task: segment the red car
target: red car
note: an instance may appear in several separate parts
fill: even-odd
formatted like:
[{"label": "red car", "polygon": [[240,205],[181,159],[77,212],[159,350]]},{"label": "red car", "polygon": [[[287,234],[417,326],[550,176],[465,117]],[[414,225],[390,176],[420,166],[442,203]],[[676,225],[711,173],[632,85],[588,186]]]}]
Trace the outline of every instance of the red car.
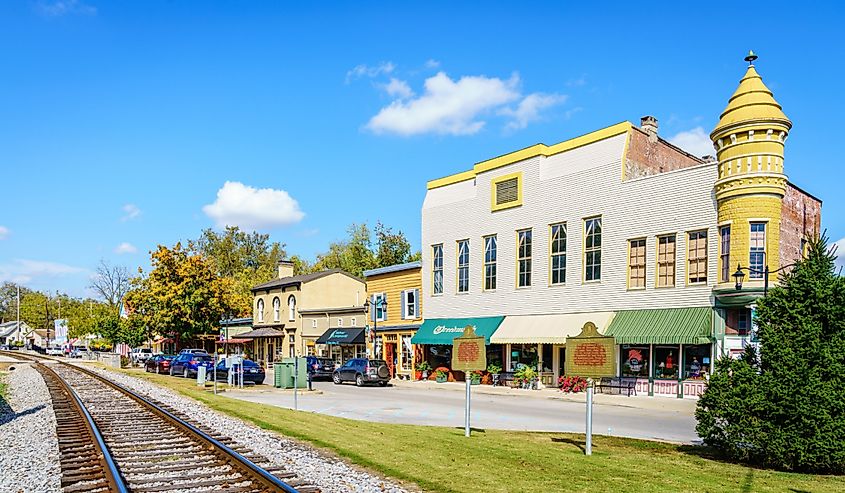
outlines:
[{"label": "red car", "polygon": [[175,355],[156,355],[146,360],[145,365],[145,372],[153,372],[159,374],[168,374],[169,372],[171,362],[175,357]]}]

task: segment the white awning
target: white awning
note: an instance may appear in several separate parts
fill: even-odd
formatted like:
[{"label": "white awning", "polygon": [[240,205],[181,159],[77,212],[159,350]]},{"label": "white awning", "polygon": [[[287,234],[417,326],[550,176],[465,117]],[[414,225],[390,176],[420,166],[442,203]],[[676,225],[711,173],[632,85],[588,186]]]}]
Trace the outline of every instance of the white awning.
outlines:
[{"label": "white awning", "polygon": [[538,343],[549,344],[565,344],[567,337],[577,336],[581,331],[585,323],[592,322],[597,326],[599,333],[604,334],[616,312],[590,312],[586,313],[513,316],[507,316],[490,339],[491,344],[534,344]]}]

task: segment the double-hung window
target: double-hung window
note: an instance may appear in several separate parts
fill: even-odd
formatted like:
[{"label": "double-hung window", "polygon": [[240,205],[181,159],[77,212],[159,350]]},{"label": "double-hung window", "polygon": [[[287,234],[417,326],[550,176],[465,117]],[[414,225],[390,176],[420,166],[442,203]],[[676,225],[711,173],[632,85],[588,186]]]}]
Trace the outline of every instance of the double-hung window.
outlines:
[{"label": "double-hung window", "polygon": [[731,274],[730,269],[730,241],[731,229],[729,225],[720,227],[720,263],[721,271],[720,282],[729,282]]},{"label": "double-hung window", "polygon": [[527,287],[531,285],[532,261],[532,229],[517,231],[518,247],[517,270],[517,287]]},{"label": "double-hung window", "polygon": [[496,235],[493,235],[484,237],[484,290],[495,290],[497,282],[497,239]]},{"label": "double-hung window", "polygon": [[644,289],[646,281],[646,238],[629,240],[629,264],[628,268],[629,278],[628,285],[629,289]]},{"label": "double-hung window", "polygon": [[457,293],[464,293],[469,291],[469,240],[459,240],[457,243],[457,255],[458,259],[457,270]]},{"label": "double-hung window", "polygon": [[657,260],[658,264],[657,283],[657,287],[675,287],[675,282],[676,234],[658,236]]},{"label": "double-hung window", "polygon": [[550,284],[562,284],[566,282],[566,261],[567,239],[566,223],[558,223],[550,226]]},{"label": "double-hung window", "polygon": [[432,245],[432,254],[433,258],[432,267],[432,278],[433,294],[443,294],[443,244]]},{"label": "double-hung window", "polygon": [[601,279],[601,269],[602,221],[601,217],[584,219],[585,231],[584,266],[585,266],[584,281],[597,281]]},{"label": "double-hung window", "polygon": [[763,279],[764,274],[766,243],[766,223],[760,222],[754,222],[750,224],[750,241],[749,262],[750,266],[749,279]]},{"label": "double-hung window", "polygon": [[687,274],[688,278],[688,284],[699,284],[707,282],[707,231],[703,230],[688,233],[688,270]]},{"label": "double-hung window", "polygon": [[414,319],[418,318],[417,309],[417,290],[407,290],[401,292],[402,308],[402,319]]}]

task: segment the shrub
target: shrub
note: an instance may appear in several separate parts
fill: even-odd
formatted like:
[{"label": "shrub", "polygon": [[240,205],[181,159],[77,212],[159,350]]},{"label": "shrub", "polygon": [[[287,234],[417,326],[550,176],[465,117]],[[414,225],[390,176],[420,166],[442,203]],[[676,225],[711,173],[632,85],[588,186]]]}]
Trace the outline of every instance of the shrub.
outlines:
[{"label": "shrub", "polygon": [[834,258],[824,236],[810,240],[808,254],[791,272],[781,276],[781,286],[770,289],[768,295],[757,302],[757,322],[761,347],[759,359],[751,350],[739,361],[720,359],[696,410],[697,431],[702,438],[731,458],[785,470],[821,473],[845,473],[845,279],[835,275]]}]

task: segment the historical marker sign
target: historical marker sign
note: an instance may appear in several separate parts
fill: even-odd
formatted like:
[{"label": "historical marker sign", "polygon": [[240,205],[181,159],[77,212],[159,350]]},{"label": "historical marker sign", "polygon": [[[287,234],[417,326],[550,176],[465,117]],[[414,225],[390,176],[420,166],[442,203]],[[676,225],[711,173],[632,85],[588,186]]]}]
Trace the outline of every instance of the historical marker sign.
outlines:
[{"label": "historical marker sign", "polygon": [[611,336],[605,336],[599,333],[596,326],[591,322],[587,322],[578,336],[566,338],[566,352],[565,371],[567,375],[575,375],[587,377],[611,377],[615,375],[615,339]]},{"label": "historical marker sign", "polygon": [[472,325],[466,326],[462,335],[453,339],[452,364],[452,370],[468,372],[479,370],[485,370],[487,366],[486,359],[486,351],[485,338],[482,336],[477,336]]}]

